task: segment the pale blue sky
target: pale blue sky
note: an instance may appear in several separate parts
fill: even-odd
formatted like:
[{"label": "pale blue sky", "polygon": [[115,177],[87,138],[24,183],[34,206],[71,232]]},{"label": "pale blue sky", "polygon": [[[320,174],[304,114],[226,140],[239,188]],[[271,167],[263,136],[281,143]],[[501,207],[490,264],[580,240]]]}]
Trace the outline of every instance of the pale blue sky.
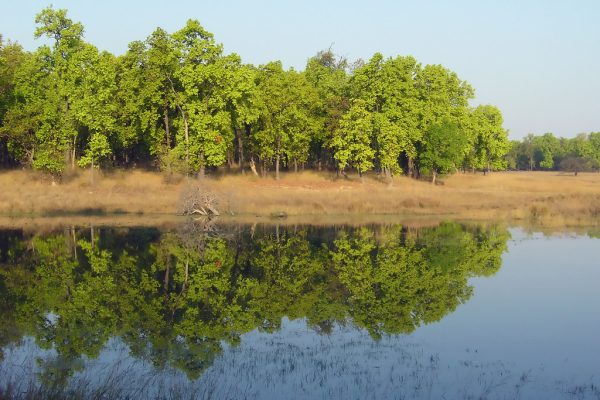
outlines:
[{"label": "pale blue sky", "polygon": [[474,104],[487,103],[496,105],[502,110],[511,138],[520,138],[530,132],[539,134],[550,131],[558,135],[570,137],[581,132],[600,131],[600,0],[546,1],[483,0],[427,1],[297,1],[211,1],[191,0],[153,1],[77,0],[31,1],[1,0],[0,32],[5,38],[18,41],[29,51],[41,43],[33,39],[35,14],[51,3],[57,8],[67,8],[71,18],[84,24],[87,40],[99,47],[117,54],[125,53],[129,42],[146,38],[156,26],[160,26],[171,32],[182,27],[188,18],[196,19],[224,45],[227,52],[238,52],[245,62],[257,64],[279,59],[287,66],[303,69],[308,58],[333,44],[334,51],[351,59],[367,59],[378,50],[386,56],[413,55],[422,63],[444,64],[473,85],[476,91]]}]

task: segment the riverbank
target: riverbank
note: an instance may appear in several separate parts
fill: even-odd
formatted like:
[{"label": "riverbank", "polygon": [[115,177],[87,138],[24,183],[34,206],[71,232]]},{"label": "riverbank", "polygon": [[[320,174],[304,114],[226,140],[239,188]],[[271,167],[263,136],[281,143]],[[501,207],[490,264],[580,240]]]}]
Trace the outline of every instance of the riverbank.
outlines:
[{"label": "riverbank", "polygon": [[187,187],[199,185],[216,196],[219,210],[224,218],[234,217],[242,221],[281,215],[300,220],[317,221],[323,218],[340,220],[357,218],[366,220],[409,219],[434,219],[445,218],[479,220],[541,221],[545,225],[596,225],[600,219],[600,173],[564,174],[553,172],[499,172],[485,176],[481,174],[458,174],[445,178],[443,186],[398,176],[391,182],[384,182],[375,177],[338,179],[332,174],[301,173],[284,175],[280,181],[248,175],[229,175],[205,178],[201,180],[181,178],[167,180],[162,174],[139,171],[121,171],[97,177],[93,185],[85,171],[55,185],[42,175],[27,171],[10,171],[0,173],[0,216],[4,219],[11,218],[97,216],[118,215],[147,217],[170,220],[170,215],[176,215],[180,207],[182,191]]}]

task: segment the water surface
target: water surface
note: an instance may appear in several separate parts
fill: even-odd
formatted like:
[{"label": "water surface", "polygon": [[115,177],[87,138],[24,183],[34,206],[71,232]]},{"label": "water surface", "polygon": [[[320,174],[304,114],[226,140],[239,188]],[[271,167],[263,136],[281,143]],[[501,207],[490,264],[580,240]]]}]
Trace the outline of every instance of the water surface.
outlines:
[{"label": "water surface", "polygon": [[70,228],[43,233],[18,230],[0,231],[0,388],[14,397],[26,393],[139,398],[424,398],[599,398],[600,340],[599,291],[600,273],[598,240],[587,236],[530,234],[493,225],[468,226],[450,222],[434,227],[416,229],[400,225],[349,227],[215,225],[190,222],[169,230],[142,228]]}]

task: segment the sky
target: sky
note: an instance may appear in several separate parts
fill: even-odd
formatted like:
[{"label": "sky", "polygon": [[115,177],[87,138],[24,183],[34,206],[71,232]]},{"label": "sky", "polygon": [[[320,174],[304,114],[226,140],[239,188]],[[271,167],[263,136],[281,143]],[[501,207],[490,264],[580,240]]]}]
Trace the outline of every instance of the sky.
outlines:
[{"label": "sky", "polygon": [[35,14],[51,4],[56,8],[67,8],[71,19],[84,23],[86,40],[100,48],[118,55],[123,54],[131,41],[145,39],[158,25],[171,33],[183,27],[187,19],[196,19],[223,44],[226,52],[237,52],[245,62],[257,65],[280,59],[285,66],[303,70],[308,58],[327,48],[351,60],[368,59],[377,51],[387,56],[412,55],[423,64],[441,64],[455,72],[475,88],[476,97],[471,104],[493,104],[501,109],[511,139],[519,139],[529,133],[542,134],[549,131],[559,136],[572,137],[581,132],[600,131],[600,0],[458,0],[402,1],[306,0],[302,1],[182,0],[158,1],[74,0],[30,1],[0,0],[0,33],[3,37],[21,43],[26,50],[33,50],[44,42],[33,38]]}]

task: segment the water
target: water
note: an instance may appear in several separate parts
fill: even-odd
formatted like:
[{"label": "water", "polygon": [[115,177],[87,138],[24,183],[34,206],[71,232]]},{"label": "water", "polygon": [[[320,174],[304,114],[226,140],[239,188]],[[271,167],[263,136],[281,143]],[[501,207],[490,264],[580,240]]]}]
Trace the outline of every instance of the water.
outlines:
[{"label": "water", "polygon": [[591,236],[530,234],[493,225],[467,226],[451,222],[435,227],[417,229],[400,226],[247,226],[187,224],[167,230],[143,228],[70,228],[55,232],[0,231],[0,389],[12,397],[37,396],[125,398],[247,398],[434,399],[441,398],[508,399],[519,398],[574,399],[600,398],[600,342],[599,241]]}]

